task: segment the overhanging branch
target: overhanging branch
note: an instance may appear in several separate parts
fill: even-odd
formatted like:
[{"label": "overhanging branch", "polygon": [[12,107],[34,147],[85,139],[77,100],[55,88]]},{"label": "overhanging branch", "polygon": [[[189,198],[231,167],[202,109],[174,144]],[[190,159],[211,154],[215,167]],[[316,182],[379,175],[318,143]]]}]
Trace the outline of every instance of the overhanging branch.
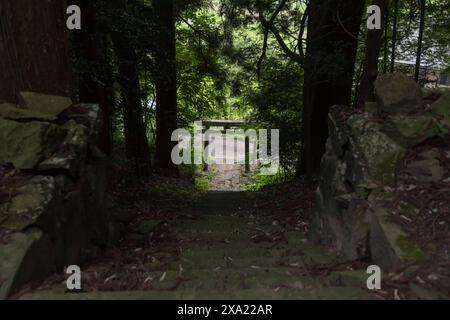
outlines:
[{"label": "overhanging branch", "polygon": [[[298,44],[300,54],[290,49],[279,32],[274,23],[276,18],[286,4],[288,0],[282,0],[277,8],[269,20],[267,20],[264,16],[263,10],[259,2],[257,6],[259,15],[259,19],[262,25],[265,29],[264,33],[264,37],[263,52],[258,62],[258,74],[261,63],[265,56],[267,48],[267,43],[268,31],[270,30],[275,37],[279,45],[282,50],[289,58],[303,66],[304,62],[304,57],[302,47],[301,38]],[[306,20],[305,13],[302,19],[301,34],[302,36],[305,28]]]}]

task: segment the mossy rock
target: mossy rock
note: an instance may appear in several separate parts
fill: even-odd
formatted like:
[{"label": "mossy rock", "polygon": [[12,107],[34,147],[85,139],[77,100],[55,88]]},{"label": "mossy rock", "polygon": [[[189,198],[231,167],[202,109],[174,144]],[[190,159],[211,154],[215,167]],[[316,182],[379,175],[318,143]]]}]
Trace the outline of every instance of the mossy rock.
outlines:
[{"label": "mossy rock", "polygon": [[49,237],[38,230],[30,230],[26,233],[15,233],[7,244],[0,246],[0,300],[6,299],[11,294],[22,285],[30,281],[40,280],[54,270],[54,251]]},{"label": "mossy rock", "polygon": [[349,120],[349,124],[352,129],[352,136],[350,140],[350,150],[347,157],[347,168],[346,177],[356,190],[357,185],[366,184],[382,186],[394,182],[400,161],[404,159],[405,149],[399,145],[387,135],[380,131],[380,126],[372,119],[364,115],[354,115]]},{"label": "mossy rock", "polygon": [[64,170],[75,179],[82,170],[83,164],[85,163],[86,159],[85,160],[88,144],[87,129],[82,125],[78,125],[75,121],[71,120],[64,124],[61,128],[67,131],[64,139],[56,151],[48,158],[41,162],[38,166],[38,170],[41,171]]},{"label": "mossy rock", "polygon": [[426,260],[426,257],[422,250],[410,239],[405,235],[398,235],[395,243],[394,248],[398,253],[400,258],[404,261],[409,262],[422,262]]},{"label": "mossy rock", "polygon": [[55,232],[57,208],[62,209],[59,205],[57,188],[54,177],[48,176],[35,176],[24,183],[24,185],[17,188],[16,194],[9,202],[5,203],[0,206],[0,212],[5,219],[1,225],[5,228],[16,231],[21,231],[32,225],[39,225],[48,231]]},{"label": "mossy rock", "polygon": [[72,105],[73,103],[71,99],[67,97],[58,96],[43,94],[32,92],[20,92],[19,96],[19,100],[22,107],[30,110],[36,112],[47,115],[52,117],[56,117],[63,111]]},{"label": "mossy rock", "polygon": [[349,209],[345,211],[342,215],[343,232],[342,233],[342,251],[348,259],[362,259],[367,258],[368,254],[367,242],[370,232],[370,221],[367,214],[367,202],[361,199],[357,199],[351,203]]},{"label": "mossy rock", "polygon": [[66,130],[56,125],[50,123],[34,121],[23,123],[4,119],[0,119],[0,139],[2,142],[0,145],[0,163],[11,163],[16,169],[33,169],[42,161],[50,157],[59,147],[66,135]]},{"label": "mossy rock", "polygon": [[26,109],[20,108],[18,106],[7,103],[2,103],[4,104],[0,104],[0,118],[23,121],[30,120],[48,121],[50,122],[56,120],[56,117],[33,110]]},{"label": "mossy rock", "polygon": [[447,132],[446,132],[448,135],[448,130],[450,130],[450,91],[446,89],[442,94],[439,100],[438,100],[431,105],[430,112],[431,113],[439,116],[439,122],[441,126],[445,127]]},{"label": "mossy rock", "polygon": [[371,209],[371,226],[370,249],[373,261],[386,271],[394,270],[406,264],[413,263],[420,263],[426,260],[426,256],[413,240],[410,239],[400,226],[390,221],[387,211],[383,208],[374,205]]},{"label": "mossy rock", "polygon": [[375,93],[379,103],[380,111],[387,114],[405,114],[414,113],[423,108],[422,103],[422,91],[419,85],[410,77],[401,73],[396,73],[392,74],[387,74],[379,76],[375,82]]},{"label": "mossy rock", "polygon": [[406,116],[392,116],[388,118],[381,128],[381,131],[385,133],[393,140],[405,148],[409,148],[415,146],[432,137],[435,136],[438,131],[438,122],[434,117],[429,114],[422,114],[424,115]]},{"label": "mossy rock", "polygon": [[446,117],[450,117],[450,91],[444,91],[439,99],[431,105],[430,111],[441,116]]},{"label": "mossy rock", "polygon": [[350,130],[349,126],[345,123],[345,114],[348,113],[349,108],[345,106],[338,106],[340,105],[331,107],[328,117],[329,138],[334,151],[338,157],[342,157],[344,154],[345,150],[344,150],[350,136]]}]

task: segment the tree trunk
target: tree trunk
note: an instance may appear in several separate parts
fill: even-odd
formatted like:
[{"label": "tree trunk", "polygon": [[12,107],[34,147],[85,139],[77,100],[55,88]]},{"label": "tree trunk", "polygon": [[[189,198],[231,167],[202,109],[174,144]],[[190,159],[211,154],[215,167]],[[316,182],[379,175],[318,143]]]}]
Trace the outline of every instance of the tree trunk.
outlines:
[{"label": "tree trunk", "polygon": [[[374,82],[378,75],[378,69],[379,59],[382,43],[383,29],[376,29],[372,30],[368,30],[366,42],[364,66],[359,88],[356,108],[363,109],[366,101],[374,101]],[[382,20],[381,25],[384,26],[388,2],[388,0],[373,0],[373,5],[380,7]]]},{"label": "tree trunk", "polygon": [[69,51],[69,46],[64,1],[60,0],[37,1],[33,0],[0,0],[0,99],[12,102],[17,102],[17,94],[21,91],[32,91],[49,94],[68,96],[74,98],[72,67]]},{"label": "tree trunk", "polygon": [[99,105],[102,111],[103,117],[103,127],[99,138],[98,145],[103,152],[110,155],[112,146],[112,123],[111,119],[112,115],[111,107],[113,99],[110,88],[111,86],[110,71],[110,62],[107,56],[107,43],[105,35],[106,31],[105,26],[101,26],[97,19],[98,12],[103,12],[103,1],[82,0],[78,0],[73,3],[80,6],[82,14],[82,30],[76,32],[73,43],[78,67],[78,93],[80,102],[86,102],[95,103]]},{"label": "tree trunk", "polygon": [[387,0],[387,2],[384,20],[384,49],[383,70],[383,74],[387,74],[388,64],[389,44],[389,38],[388,34],[389,30],[389,21],[390,17],[389,13],[390,9],[390,0]]},{"label": "tree trunk", "polygon": [[[150,175],[151,165],[150,152],[143,119],[143,110],[141,102],[141,94],[138,70],[138,57],[133,47],[129,34],[126,32],[120,32],[114,28],[111,33],[115,52],[116,53],[119,72],[118,79],[121,89],[121,102],[123,110],[123,116],[126,151],[127,158],[132,164],[136,173],[140,177],[144,177]],[[127,22],[122,20],[123,14],[127,9],[125,0],[119,0],[114,14],[117,25],[123,25]]]},{"label": "tree trunk", "polygon": [[308,32],[304,73],[305,71],[303,99],[303,136],[301,161],[299,170],[303,173],[311,174],[319,168],[328,135],[328,128],[327,123],[329,108],[338,104],[350,106],[358,38],[364,5],[364,1],[356,0],[341,1],[335,0],[312,0],[309,5]]},{"label": "tree trunk", "polygon": [[425,24],[425,13],[426,5],[425,0],[420,0],[420,22],[419,31],[418,42],[416,59],[415,70],[415,79],[417,83],[419,80],[420,70],[421,60],[423,41],[423,36]]},{"label": "tree trunk", "polygon": [[390,71],[392,74],[395,70],[396,47],[397,43],[397,30],[398,18],[399,4],[399,0],[394,0],[394,5],[393,24],[392,39],[391,60]]},{"label": "tree trunk", "polygon": [[171,141],[172,132],[177,129],[177,103],[176,62],[175,31],[174,0],[154,0],[155,21],[157,26],[155,52],[155,57],[156,73],[155,77],[156,93],[156,119],[157,123],[156,138],[156,162],[158,167],[164,169],[170,174],[177,174],[177,168],[173,163],[171,159],[171,152],[176,143]]}]

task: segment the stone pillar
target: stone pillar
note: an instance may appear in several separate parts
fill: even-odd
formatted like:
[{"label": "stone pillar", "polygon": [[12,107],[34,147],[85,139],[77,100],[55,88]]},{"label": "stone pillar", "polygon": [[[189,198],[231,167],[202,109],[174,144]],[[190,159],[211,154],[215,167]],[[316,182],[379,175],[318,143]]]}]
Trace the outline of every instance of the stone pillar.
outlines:
[{"label": "stone pillar", "polygon": [[250,152],[249,148],[250,148],[249,138],[246,134],[245,139],[245,171],[246,173],[250,172]]},{"label": "stone pillar", "polygon": [[208,139],[207,141],[206,138],[205,133],[209,130],[210,126],[209,125],[205,125],[205,127],[202,132],[203,132],[202,136],[204,140],[203,150],[202,154],[203,170],[205,172],[209,171],[208,170],[208,164],[204,161],[205,153],[206,149],[209,143]]}]

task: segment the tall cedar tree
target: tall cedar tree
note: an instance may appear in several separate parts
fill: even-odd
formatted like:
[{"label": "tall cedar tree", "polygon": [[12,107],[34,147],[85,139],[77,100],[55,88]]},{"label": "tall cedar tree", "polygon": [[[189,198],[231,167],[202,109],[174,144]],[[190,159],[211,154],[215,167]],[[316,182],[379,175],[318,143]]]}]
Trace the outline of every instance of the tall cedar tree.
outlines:
[{"label": "tall cedar tree", "polygon": [[74,89],[72,67],[69,50],[69,42],[65,19],[65,1],[59,0],[38,1],[32,0],[0,0],[0,99],[17,103],[17,93],[21,91],[29,91],[74,97]]},{"label": "tall cedar tree", "polygon": [[77,0],[72,3],[80,7],[82,14],[82,29],[79,31],[74,31],[73,46],[78,66],[78,90],[79,100],[83,102],[97,103],[101,107],[103,118],[103,125],[98,144],[102,151],[109,155],[111,154],[112,142],[112,98],[111,89],[111,72],[110,63],[107,53],[107,35],[106,26],[101,23],[98,15],[104,12],[104,1],[94,0]]},{"label": "tall cedar tree", "polygon": [[306,57],[304,65],[303,126],[303,137],[301,161],[299,171],[311,174],[319,168],[322,156],[324,152],[328,133],[327,120],[330,107],[334,105],[343,105],[350,106],[358,38],[365,2],[360,0],[312,0],[309,4],[308,13]]},{"label": "tall cedar tree", "polygon": [[415,71],[415,80],[419,82],[420,73],[420,69],[422,53],[423,43],[423,37],[425,25],[425,19],[426,1],[424,0],[420,0],[420,17],[419,30],[418,41],[416,58]]},{"label": "tall cedar tree", "polygon": [[121,89],[121,100],[123,112],[124,129],[127,159],[131,162],[136,173],[140,177],[144,177],[150,175],[151,167],[150,150],[145,130],[141,97],[141,92],[138,69],[138,56],[132,44],[133,40],[131,36],[132,32],[125,27],[129,24],[126,18],[126,11],[132,8],[127,5],[127,0],[114,0],[114,17],[118,28],[113,26],[111,33],[118,66],[118,79]]},{"label": "tall cedar tree", "polygon": [[393,4],[394,8],[393,17],[392,38],[391,58],[390,61],[390,71],[392,74],[395,70],[396,49],[397,45],[397,39],[398,18],[399,10],[399,0],[393,0],[394,2]]},{"label": "tall cedar tree", "polygon": [[171,152],[176,143],[171,141],[172,132],[177,129],[177,86],[176,63],[175,24],[175,9],[173,0],[154,0],[154,11],[156,27],[155,54],[155,61],[156,109],[156,119],[157,123],[156,138],[156,165],[171,175],[176,175],[178,172],[176,167],[171,160]]},{"label": "tall cedar tree", "polygon": [[[364,106],[366,101],[374,101],[373,91],[374,89],[374,82],[378,75],[378,66],[380,53],[382,44],[383,29],[378,29],[368,30],[366,41],[364,65],[358,92],[358,98],[356,107],[362,109]],[[373,5],[377,5],[381,10],[381,14],[382,20],[381,25],[385,28],[385,22],[388,5],[388,0],[373,0]]]}]

